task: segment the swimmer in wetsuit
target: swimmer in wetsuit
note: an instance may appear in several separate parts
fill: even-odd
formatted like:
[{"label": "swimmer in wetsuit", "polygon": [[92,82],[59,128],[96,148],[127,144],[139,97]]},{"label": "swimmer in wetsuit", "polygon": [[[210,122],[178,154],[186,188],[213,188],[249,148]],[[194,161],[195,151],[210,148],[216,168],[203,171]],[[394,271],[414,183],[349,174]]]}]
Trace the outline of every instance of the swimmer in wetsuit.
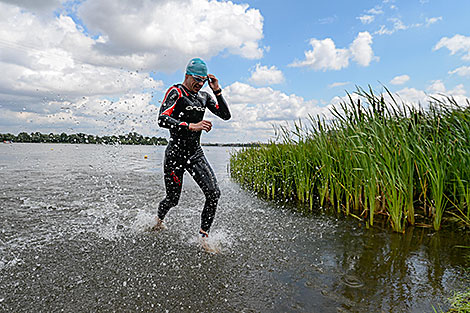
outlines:
[{"label": "swimmer in wetsuit", "polygon": [[[166,93],[159,112],[158,123],[160,127],[164,127],[170,129],[170,141],[165,151],[164,164],[164,179],[166,191],[166,197],[159,203],[157,222],[153,229],[159,229],[163,227],[163,220],[168,211],[178,203],[181,193],[184,171],[188,171],[204,193],[206,199],[201,216],[201,227],[199,232],[202,237],[207,237],[214,218],[220,193],[215,175],[204,154],[200,144],[201,131],[210,131],[212,127],[212,122],[203,119],[206,108],[216,115],[224,120],[230,119],[231,115],[227,104],[222,95],[222,91],[215,76],[207,73],[207,67],[203,60],[195,58],[188,63],[184,82],[170,87]],[[209,93],[200,90],[207,81],[216,98],[216,102]]]}]

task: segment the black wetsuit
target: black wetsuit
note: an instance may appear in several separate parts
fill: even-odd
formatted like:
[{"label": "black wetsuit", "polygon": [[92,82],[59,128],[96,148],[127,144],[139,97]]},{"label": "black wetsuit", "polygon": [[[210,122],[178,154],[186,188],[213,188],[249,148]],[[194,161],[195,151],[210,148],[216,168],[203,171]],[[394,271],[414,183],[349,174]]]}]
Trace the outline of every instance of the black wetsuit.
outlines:
[{"label": "black wetsuit", "polygon": [[165,152],[164,167],[164,178],[166,190],[166,197],[159,203],[158,216],[162,221],[169,210],[178,203],[181,192],[184,170],[188,171],[202,190],[206,198],[201,217],[201,229],[208,233],[214,218],[220,193],[215,175],[206,158],[200,145],[201,130],[196,132],[189,130],[189,123],[197,123],[203,120],[206,107],[216,115],[225,120],[229,120],[231,116],[226,102],[221,94],[216,97],[217,103],[206,91],[200,91],[196,94],[192,93],[179,83],[171,87],[167,92],[161,106],[158,121],[160,127],[170,128],[170,140]]}]

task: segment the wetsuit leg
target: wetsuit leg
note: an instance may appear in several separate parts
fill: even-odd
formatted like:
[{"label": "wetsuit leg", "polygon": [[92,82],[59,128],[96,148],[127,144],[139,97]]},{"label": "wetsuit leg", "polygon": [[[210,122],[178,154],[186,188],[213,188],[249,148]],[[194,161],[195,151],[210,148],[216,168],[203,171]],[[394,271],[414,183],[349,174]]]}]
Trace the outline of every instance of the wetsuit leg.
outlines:
[{"label": "wetsuit leg", "polygon": [[158,210],[158,216],[162,221],[165,216],[171,208],[177,205],[181,194],[183,179],[184,169],[185,171],[184,165],[187,159],[176,149],[169,145],[165,151],[164,168],[164,179],[166,191],[166,197],[160,202]]},{"label": "wetsuit leg", "polygon": [[188,169],[189,172],[204,193],[206,200],[201,216],[201,229],[206,232],[208,232],[214,219],[217,207],[218,201],[220,197],[220,192],[215,175],[204,154],[200,146],[198,150],[190,159],[190,163]]}]

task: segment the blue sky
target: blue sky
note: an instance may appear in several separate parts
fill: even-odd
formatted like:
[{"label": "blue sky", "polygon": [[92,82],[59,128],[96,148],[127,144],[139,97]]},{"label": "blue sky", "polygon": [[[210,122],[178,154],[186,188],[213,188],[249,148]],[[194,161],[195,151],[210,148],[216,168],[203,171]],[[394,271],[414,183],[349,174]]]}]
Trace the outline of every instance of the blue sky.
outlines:
[{"label": "blue sky", "polygon": [[470,94],[470,27],[467,16],[470,11],[470,1],[402,0],[352,1],[274,1],[142,0],[94,0],[72,1],[50,0],[2,0],[0,4],[0,71],[5,74],[0,79],[0,132],[83,132],[97,135],[126,133],[132,131],[152,136],[168,136],[166,130],[158,128],[156,122],[159,103],[168,87],[183,80],[184,67],[191,57],[201,57],[206,60],[210,71],[218,77],[233,114],[233,120],[223,122],[206,112],[206,117],[214,122],[214,129],[202,137],[204,142],[230,142],[267,141],[274,136],[273,127],[289,124],[310,114],[328,116],[329,108],[357,86],[364,87],[370,85],[380,93],[384,85],[406,102],[426,103],[428,96],[442,93],[455,96],[462,104]]},{"label": "blue sky", "polygon": [[[466,82],[448,74],[448,70],[462,66],[462,60],[457,56],[449,56],[449,51],[444,49],[433,52],[433,48],[442,37],[451,37],[455,34],[469,35],[465,31],[466,15],[470,10],[470,1],[452,1],[452,5],[445,1],[430,1],[426,2],[414,1],[397,1],[386,3],[378,1],[333,1],[329,2],[315,1],[291,1],[287,7],[283,1],[251,1],[250,6],[258,8],[262,12],[264,19],[264,36],[262,43],[270,48],[261,61],[262,64],[275,65],[286,75],[286,82],[277,86],[285,92],[296,94],[308,99],[316,99],[321,98],[328,101],[335,96],[342,95],[344,89],[354,90],[355,85],[366,86],[370,84],[377,87],[379,81],[391,88],[390,80],[397,76],[407,74],[413,87],[423,89],[433,80],[445,80],[450,86]],[[308,42],[310,38],[324,39],[331,38],[335,43],[337,48],[347,47],[359,33],[366,31],[373,35],[382,25],[393,30],[393,18],[399,19],[409,29],[396,31],[392,34],[374,35],[372,47],[375,55],[380,60],[372,61],[367,67],[352,63],[349,67],[338,70],[314,70],[307,68],[292,68],[288,66],[296,59],[304,59],[304,51],[312,49]],[[260,61],[242,60],[235,58],[232,62],[244,64],[238,71],[230,71],[230,81],[236,81],[247,77],[246,68],[252,67]],[[374,21],[369,24],[363,24],[358,17],[365,15],[375,16]],[[349,82],[348,84],[334,88],[327,87],[336,82]],[[425,27],[426,19],[439,18],[434,24]],[[375,8],[384,12],[376,15],[367,12]],[[213,59],[222,65],[224,58]],[[424,26],[410,27],[416,24]],[[392,4],[397,8],[391,9]]]}]

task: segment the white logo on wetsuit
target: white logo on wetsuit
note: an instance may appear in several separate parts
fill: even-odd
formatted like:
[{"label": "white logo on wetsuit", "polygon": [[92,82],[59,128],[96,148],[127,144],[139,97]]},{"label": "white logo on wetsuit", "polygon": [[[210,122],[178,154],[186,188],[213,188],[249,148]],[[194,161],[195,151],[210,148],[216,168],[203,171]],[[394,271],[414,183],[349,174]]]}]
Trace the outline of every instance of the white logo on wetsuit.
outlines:
[{"label": "white logo on wetsuit", "polygon": [[188,106],[184,109],[189,110],[204,111],[205,109],[206,108],[202,107],[188,105]]}]

